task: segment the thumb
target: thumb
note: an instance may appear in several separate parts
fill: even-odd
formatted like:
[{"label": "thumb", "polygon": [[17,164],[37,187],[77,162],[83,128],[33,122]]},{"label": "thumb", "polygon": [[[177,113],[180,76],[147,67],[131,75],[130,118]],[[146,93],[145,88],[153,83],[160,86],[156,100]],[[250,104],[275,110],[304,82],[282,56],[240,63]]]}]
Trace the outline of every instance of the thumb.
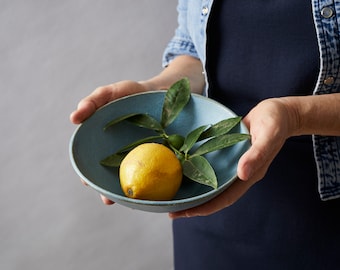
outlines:
[{"label": "thumb", "polygon": [[238,163],[237,173],[239,178],[242,180],[250,180],[254,182],[258,181],[264,177],[271,163],[277,154],[282,145],[275,146],[266,139],[258,139],[253,141],[252,146],[242,155]]}]

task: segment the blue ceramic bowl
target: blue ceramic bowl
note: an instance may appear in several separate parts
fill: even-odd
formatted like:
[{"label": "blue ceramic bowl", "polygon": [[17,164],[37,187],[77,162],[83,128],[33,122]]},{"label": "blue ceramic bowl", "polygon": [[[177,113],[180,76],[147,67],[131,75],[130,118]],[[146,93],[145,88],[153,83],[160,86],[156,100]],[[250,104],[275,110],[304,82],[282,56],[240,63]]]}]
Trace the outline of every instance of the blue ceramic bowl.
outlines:
[{"label": "blue ceramic bowl", "polygon": [[[101,108],[75,130],[70,142],[69,152],[72,165],[76,172],[88,185],[114,202],[131,208],[151,212],[174,212],[194,207],[209,201],[227,188],[236,178],[236,171],[239,158],[250,146],[249,141],[242,141],[231,147],[210,153],[206,157],[214,168],[218,181],[218,188],[214,189],[188,180],[184,180],[180,189],[174,199],[169,201],[155,201],[132,199],[125,196],[120,186],[118,175],[118,169],[105,167],[100,164],[100,160],[110,155],[122,147],[138,139],[156,134],[152,131],[137,127],[129,123],[122,122],[104,131],[103,128],[106,123],[113,119],[129,113],[147,113],[160,120],[165,91],[156,91],[133,95],[116,100]],[[192,94],[190,101],[178,117],[167,129],[169,134],[176,133],[184,136],[192,130],[202,125],[213,124],[221,120],[237,116],[232,111],[215,101],[200,95]],[[235,128],[235,132],[248,133],[247,129],[242,123]]]}]

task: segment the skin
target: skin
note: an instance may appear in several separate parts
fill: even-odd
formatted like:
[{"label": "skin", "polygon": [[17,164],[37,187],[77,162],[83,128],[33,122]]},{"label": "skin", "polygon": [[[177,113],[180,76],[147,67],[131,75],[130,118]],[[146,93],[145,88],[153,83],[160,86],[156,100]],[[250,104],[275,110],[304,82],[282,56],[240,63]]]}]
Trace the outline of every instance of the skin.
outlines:
[{"label": "skin", "polygon": [[[252,186],[263,178],[267,171],[269,166],[288,138],[294,136],[313,134],[333,136],[340,136],[340,116],[339,111],[340,93],[314,96],[272,98],[264,100],[257,105],[244,117],[243,121],[248,128],[252,137],[250,149],[240,158],[237,169],[238,179],[223,193],[209,202],[191,209],[173,213],[169,213],[170,218],[174,219],[183,217],[204,216],[214,213],[235,203]],[[122,81],[95,89],[91,94],[80,101],[77,108],[70,116],[70,121],[75,124],[80,124],[102,106],[111,101],[120,97],[135,93],[169,88],[175,82],[184,77],[189,77],[193,93],[201,93],[204,86],[204,79],[201,62],[197,59],[189,56],[179,56],[166,68],[158,75],[148,80],[140,82],[130,81]],[[109,205],[114,203],[101,195],[103,203]]]}]

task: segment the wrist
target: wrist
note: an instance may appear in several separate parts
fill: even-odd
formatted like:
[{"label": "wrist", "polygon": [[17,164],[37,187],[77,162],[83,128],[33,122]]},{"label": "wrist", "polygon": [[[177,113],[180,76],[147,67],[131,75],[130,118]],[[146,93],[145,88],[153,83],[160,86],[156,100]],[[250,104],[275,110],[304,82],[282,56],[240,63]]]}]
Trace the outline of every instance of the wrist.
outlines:
[{"label": "wrist", "polygon": [[169,87],[161,86],[154,78],[152,79],[141,81],[138,82],[145,90],[146,91],[164,90],[165,90],[169,89],[167,88]]},{"label": "wrist", "polygon": [[281,98],[277,98],[278,102],[279,102],[283,105],[285,112],[287,121],[288,137],[303,135],[303,120],[301,116],[301,107],[302,103],[298,101],[296,97],[283,97]]},{"label": "wrist", "polygon": [[292,136],[303,135],[310,135],[339,136],[340,134],[340,116],[339,111],[340,97],[340,93],[336,93],[334,94],[314,95],[294,97],[287,97],[279,98],[280,102],[285,105],[289,119]]}]

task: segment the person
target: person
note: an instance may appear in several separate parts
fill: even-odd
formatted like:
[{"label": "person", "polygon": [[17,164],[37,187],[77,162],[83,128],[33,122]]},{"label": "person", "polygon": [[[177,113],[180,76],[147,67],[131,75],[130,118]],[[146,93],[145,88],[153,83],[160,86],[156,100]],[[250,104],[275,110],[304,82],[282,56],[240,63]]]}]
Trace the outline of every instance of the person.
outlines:
[{"label": "person", "polygon": [[[335,269],[339,267],[340,241],[340,89],[340,1],[311,0],[241,1],[178,0],[178,27],[164,54],[163,61],[164,69],[153,78],[143,81],[123,81],[97,88],[93,93],[81,100],[77,108],[70,116],[72,123],[79,124],[107,102],[134,93],[168,88],[174,82],[184,77],[189,78],[193,92],[204,94],[222,103],[239,115],[244,116],[243,121],[250,130],[252,147],[239,159],[237,171],[238,180],[218,197],[198,207],[169,214],[173,222],[175,269],[182,269]],[[105,204],[113,204],[108,199],[102,197]]]}]

